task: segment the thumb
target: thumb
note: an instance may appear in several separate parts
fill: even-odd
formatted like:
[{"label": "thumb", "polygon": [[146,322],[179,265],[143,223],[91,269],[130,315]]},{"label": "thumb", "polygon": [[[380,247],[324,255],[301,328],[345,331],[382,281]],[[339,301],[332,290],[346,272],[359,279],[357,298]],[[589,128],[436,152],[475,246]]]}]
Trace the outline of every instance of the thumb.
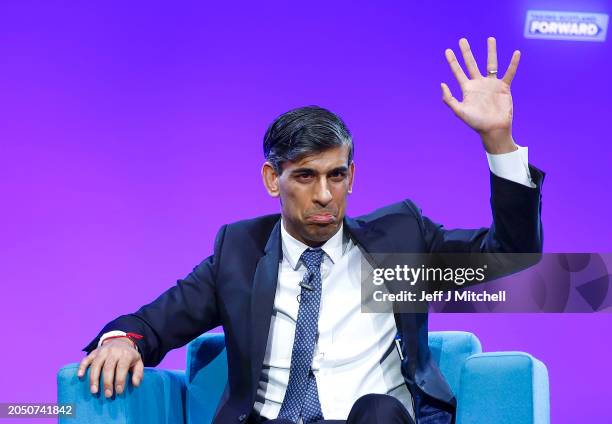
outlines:
[{"label": "thumb", "polygon": [[453,97],[449,88],[446,83],[441,83],[442,99],[447,106],[457,115],[459,115],[460,107],[461,107],[460,103],[457,99]]}]

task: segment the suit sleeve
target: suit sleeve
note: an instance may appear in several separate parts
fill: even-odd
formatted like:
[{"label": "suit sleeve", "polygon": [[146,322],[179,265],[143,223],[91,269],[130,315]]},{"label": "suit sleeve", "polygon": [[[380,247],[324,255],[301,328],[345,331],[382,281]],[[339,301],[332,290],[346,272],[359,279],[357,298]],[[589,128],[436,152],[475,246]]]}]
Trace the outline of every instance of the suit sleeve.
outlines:
[{"label": "suit sleeve", "polygon": [[541,220],[541,190],[544,178],[544,173],[530,164],[529,168],[535,187],[530,187],[502,178],[490,172],[491,188],[491,203],[493,222],[489,228],[471,229],[454,229],[450,230],[422,215],[414,205],[424,239],[430,253],[541,253],[543,244],[543,236]]},{"label": "suit sleeve", "polygon": [[96,348],[99,338],[108,331],[117,330],[142,334],[144,337],[136,342],[145,366],[155,366],[159,364],[168,351],[182,346],[203,333],[221,324],[217,307],[216,290],[216,279],[226,225],[219,230],[216,237],[214,253],[194,268],[192,272],[186,277],[177,281],[176,285],[167,290],[152,302],[142,307],[136,312],[121,316],[108,323],[100,332],[83,350],[89,353]]}]

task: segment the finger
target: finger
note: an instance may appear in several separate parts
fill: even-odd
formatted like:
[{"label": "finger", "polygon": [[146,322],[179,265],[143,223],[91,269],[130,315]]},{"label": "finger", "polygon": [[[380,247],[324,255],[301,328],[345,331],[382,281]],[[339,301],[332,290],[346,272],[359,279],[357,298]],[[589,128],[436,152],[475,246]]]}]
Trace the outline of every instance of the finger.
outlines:
[{"label": "finger", "polygon": [[132,382],[135,387],[139,386],[141,381],[142,381],[144,374],[144,365],[142,360],[138,360],[134,366],[133,365],[133,369]]},{"label": "finger", "polygon": [[462,55],[467,68],[470,75],[473,79],[482,77],[482,76],[479,70],[476,62],[473,55],[469,44],[466,38],[459,39],[459,44]]},{"label": "finger", "polygon": [[90,390],[92,394],[98,393],[100,375],[101,369],[104,363],[106,355],[105,353],[98,353],[95,358],[91,365],[90,372]]},{"label": "finger", "polygon": [[124,390],[125,386],[126,379],[130,366],[130,362],[129,358],[121,358],[117,363],[116,371],[115,376],[115,389],[117,394],[122,394]]},{"label": "finger", "polygon": [[457,60],[454,53],[451,49],[445,49],[445,56],[454,75],[462,87],[467,80],[468,82],[468,79],[460,65]]},{"label": "finger", "polygon": [[498,65],[496,45],[496,39],[493,37],[489,37],[487,40],[487,77],[493,77],[497,78],[497,74],[492,72],[498,72]]},{"label": "finger", "polygon": [[109,357],[106,361],[103,368],[103,377],[104,395],[108,398],[112,397],[113,391],[113,387],[115,371],[118,360],[113,357]]},{"label": "finger", "polygon": [[454,113],[458,115],[460,107],[460,103],[457,99],[453,97],[449,88],[446,83],[441,83],[441,86],[443,98],[444,103],[448,105]]},{"label": "finger", "polygon": [[520,51],[517,50],[513,53],[510,64],[507,70],[502,79],[505,82],[509,85],[510,85],[516,73],[520,58]]},{"label": "finger", "polygon": [[88,355],[84,358],[81,361],[78,368],[77,375],[80,379],[83,377],[87,369],[93,361],[95,358],[97,354],[97,350],[94,350]]}]

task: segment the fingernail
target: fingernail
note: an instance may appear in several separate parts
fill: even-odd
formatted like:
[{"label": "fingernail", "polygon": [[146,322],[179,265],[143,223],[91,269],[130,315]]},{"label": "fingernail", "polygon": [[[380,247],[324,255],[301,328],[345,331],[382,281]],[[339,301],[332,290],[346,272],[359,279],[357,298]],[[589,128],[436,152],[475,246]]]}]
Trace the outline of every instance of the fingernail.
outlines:
[{"label": "fingernail", "polygon": [[105,392],[105,396],[108,398],[112,396],[112,391],[110,389],[106,389]]},{"label": "fingernail", "polygon": [[79,376],[77,377],[82,377],[83,374],[81,370],[79,370],[77,374]]},{"label": "fingernail", "polygon": [[123,386],[122,385],[118,385],[116,388],[116,392],[119,393],[121,393],[123,389]]},{"label": "fingernail", "polygon": [[91,384],[90,389],[92,393],[97,393],[98,388],[97,385],[92,385]]}]

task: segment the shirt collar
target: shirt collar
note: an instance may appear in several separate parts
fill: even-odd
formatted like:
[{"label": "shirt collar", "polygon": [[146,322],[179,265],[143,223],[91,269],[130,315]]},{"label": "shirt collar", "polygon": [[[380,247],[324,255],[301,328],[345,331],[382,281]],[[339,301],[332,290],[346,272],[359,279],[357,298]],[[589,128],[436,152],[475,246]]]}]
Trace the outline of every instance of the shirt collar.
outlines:
[{"label": "shirt collar", "polygon": [[[285,229],[284,222],[281,217],[281,236],[283,256],[287,259],[292,269],[297,270],[301,256],[305,250],[310,247],[289,234]],[[342,257],[344,250],[344,237],[343,224],[342,222],[340,229],[328,240],[321,246],[321,248],[327,256],[331,259],[332,263],[337,263]]]}]

